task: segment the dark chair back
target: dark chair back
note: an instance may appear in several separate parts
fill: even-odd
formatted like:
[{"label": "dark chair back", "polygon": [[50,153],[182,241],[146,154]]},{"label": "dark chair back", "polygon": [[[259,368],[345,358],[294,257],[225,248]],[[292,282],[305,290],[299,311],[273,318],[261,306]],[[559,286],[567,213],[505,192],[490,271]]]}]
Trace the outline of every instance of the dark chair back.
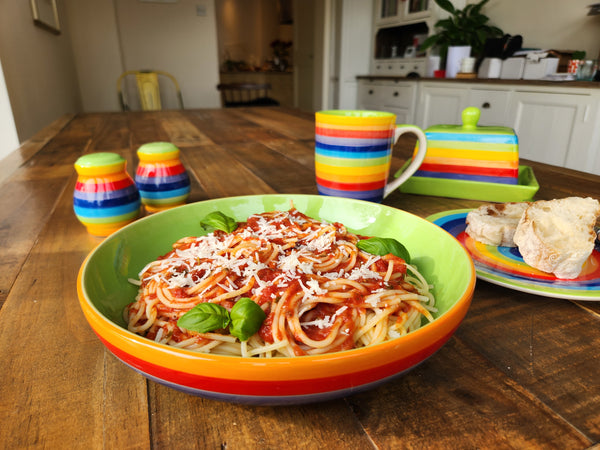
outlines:
[{"label": "dark chair back", "polygon": [[219,84],[216,88],[220,91],[222,104],[223,107],[265,106],[276,106],[280,103],[268,95],[272,85],[268,83],[228,83],[226,84]]}]

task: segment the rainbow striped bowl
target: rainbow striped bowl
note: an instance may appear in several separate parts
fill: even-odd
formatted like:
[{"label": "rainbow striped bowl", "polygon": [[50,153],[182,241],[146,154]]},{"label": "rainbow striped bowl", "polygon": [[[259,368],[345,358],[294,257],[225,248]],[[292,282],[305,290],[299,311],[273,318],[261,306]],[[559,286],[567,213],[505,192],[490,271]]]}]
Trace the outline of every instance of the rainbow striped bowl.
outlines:
[{"label": "rainbow striped bowl", "polygon": [[[294,404],[321,401],[349,395],[374,387],[404,373],[430,357],[450,338],[465,316],[471,301],[476,280],[473,263],[467,252],[454,237],[432,223],[401,210],[366,201],[314,195],[264,195],[224,198],[189,204],[148,216],[125,227],[110,236],[91,252],[81,267],[77,283],[80,305],[89,324],[105,346],[122,362],[152,380],[187,393],[224,401],[253,404]],[[424,276],[433,283],[438,311],[434,321],[409,334],[375,346],[315,356],[260,359],[204,354],[156,343],[128,331],[122,316],[123,308],[135,298],[137,287],[129,282],[150,261],[167,252],[175,240],[185,236],[202,234],[198,223],[206,214],[218,210],[243,222],[250,214],[289,209],[291,201],[299,211],[321,220],[342,222],[352,231],[361,234],[395,238],[404,243]]]},{"label": "rainbow striped bowl", "polygon": [[75,167],[78,177],[74,191],[73,200],[74,211],[78,219],[87,229],[90,234],[101,236],[106,236],[133,221],[139,216],[141,206],[139,193],[132,179],[126,171],[126,160],[116,153],[100,152],[82,156],[75,163]]},{"label": "rainbow striped bowl", "polygon": [[150,212],[155,212],[184,204],[189,196],[191,189],[189,176],[179,158],[180,151],[173,143],[163,142],[153,142],[141,145],[137,151],[139,162],[135,176],[135,181],[140,193],[143,205]]}]

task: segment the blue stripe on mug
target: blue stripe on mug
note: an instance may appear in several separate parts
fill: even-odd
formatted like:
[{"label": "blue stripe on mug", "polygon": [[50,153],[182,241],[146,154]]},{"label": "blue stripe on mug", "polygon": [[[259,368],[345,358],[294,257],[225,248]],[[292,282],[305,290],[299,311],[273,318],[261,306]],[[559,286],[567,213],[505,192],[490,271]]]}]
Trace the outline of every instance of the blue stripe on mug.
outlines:
[{"label": "blue stripe on mug", "polygon": [[141,202],[139,200],[125,205],[105,208],[88,208],[75,205],[74,206],[75,215],[85,218],[85,217],[94,218],[100,218],[118,216],[130,213],[138,210],[141,206]]},{"label": "blue stripe on mug", "polygon": [[318,191],[321,195],[341,197],[357,199],[370,201],[377,202],[381,202],[383,197],[384,189],[380,189],[364,191],[356,191],[340,190],[329,188],[324,187],[320,185],[317,185]]},{"label": "blue stripe on mug", "polygon": [[136,188],[136,191],[130,192],[126,195],[120,197],[104,199],[86,200],[79,198],[74,195],[74,201],[73,199],[74,206],[87,209],[91,209],[108,208],[117,207],[121,205],[129,204],[133,202],[139,202],[140,198],[140,195]]},{"label": "blue stripe on mug", "polygon": [[512,177],[499,177],[479,175],[475,175],[455,173],[439,172],[425,171],[417,170],[413,176],[427,177],[430,178],[441,178],[458,180],[473,181],[493,183],[510,184],[518,184],[518,180]]},{"label": "blue stripe on mug", "polygon": [[372,152],[345,152],[326,150],[316,147],[316,154],[326,157],[341,158],[357,159],[372,158],[378,158],[385,157],[389,155],[389,150]]},{"label": "blue stripe on mug", "polygon": [[389,144],[381,145],[377,145],[360,147],[344,146],[340,146],[324,144],[316,143],[316,148],[326,150],[342,152],[353,152],[357,153],[364,152],[368,152],[385,151],[390,150],[391,146]]},{"label": "blue stripe on mug", "polygon": [[84,192],[76,190],[74,192],[74,199],[85,202],[95,202],[99,201],[102,202],[110,200],[116,200],[126,198],[137,193],[137,189],[135,185],[131,184],[125,188],[111,191],[97,192]]},{"label": "blue stripe on mug", "polygon": [[141,196],[146,199],[163,199],[187,195],[190,191],[190,186],[183,188],[165,191],[150,191],[140,190]]}]

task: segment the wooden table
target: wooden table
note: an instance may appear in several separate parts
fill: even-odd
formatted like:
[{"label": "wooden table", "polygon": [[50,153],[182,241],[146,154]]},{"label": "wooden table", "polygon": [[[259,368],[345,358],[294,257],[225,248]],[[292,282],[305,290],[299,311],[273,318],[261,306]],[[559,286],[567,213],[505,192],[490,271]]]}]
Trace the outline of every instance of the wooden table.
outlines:
[{"label": "wooden table", "polygon": [[[205,448],[216,449],[265,448],[534,448],[585,449],[600,443],[600,303],[561,300],[527,294],[479,281],[469,313],[452,339],[435,355],[406,375],[370,391],[327,403],[287,407],[261,407],[234,405],[190,396],[148,381],[109,354],[87,324],[78,304],[75,284],[78,270],[84,258],[101,240],[88,234],[72,212],[72,197],[76,175],[72,164],[82,154],[100,151],[117,152],[127,158],[130,173],[137,166],[136,149],[144,142],[166,140],[182,148],[182,160],[193,176],[191,201],[234,195],[274,193],[317,193],[314,181],[314,124],[312,115],[281,108],[225,110],[193,110],[181,112],[85,114],[60,118],[0,162],[0,356],[0,448]],[[532,166],[541,186],[536,199],[548,199],[576,195],[600,198],[600,177],[527,161]],[[455,208],[477,207],[481,202],[395,193],[384,203],[423,216]],[[410,152],[411,142],[406,142],[393,164],[398,167]]]}]

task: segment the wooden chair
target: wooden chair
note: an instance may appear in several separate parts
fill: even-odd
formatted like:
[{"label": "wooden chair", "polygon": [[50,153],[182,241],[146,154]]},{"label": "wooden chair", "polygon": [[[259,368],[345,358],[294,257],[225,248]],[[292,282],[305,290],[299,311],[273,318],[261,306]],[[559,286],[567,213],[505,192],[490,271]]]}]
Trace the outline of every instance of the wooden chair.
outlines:
[{"label": "wooden chair", "polygon": [[279,106],[279,101],[269,97],[268,93],[271,88],[270,83],[229,83],[227,84],[220,84],[216,87],[221,92],[222,107],[229,107],[262,106]]},{"label": "wooden chair", "polygon": [[183,100],[179,85],[174,76],[165,71],[153,70],[141,70],[139,71],[132,70],[123,72],[117,80],[117,89],[121,110],[126,111],[140,109],[144,111],[162,110],[164,103],[177,104],[180,109],[184,109]]}]

